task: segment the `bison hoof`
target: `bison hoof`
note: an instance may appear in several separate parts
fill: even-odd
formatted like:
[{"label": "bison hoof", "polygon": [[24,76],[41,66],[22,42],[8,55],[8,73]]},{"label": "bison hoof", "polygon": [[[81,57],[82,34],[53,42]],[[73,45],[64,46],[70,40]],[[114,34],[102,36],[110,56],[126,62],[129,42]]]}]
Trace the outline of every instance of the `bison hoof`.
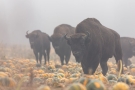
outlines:
[{"label": "bison hoof", "polygon": [[38,64],[37,62],[36,67],[41,67],[41,64]]}]

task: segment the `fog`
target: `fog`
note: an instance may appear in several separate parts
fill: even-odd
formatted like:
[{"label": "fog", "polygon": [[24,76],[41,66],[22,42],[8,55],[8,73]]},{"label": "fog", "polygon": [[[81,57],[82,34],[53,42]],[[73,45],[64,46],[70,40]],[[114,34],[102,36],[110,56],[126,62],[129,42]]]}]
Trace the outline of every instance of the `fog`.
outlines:
[{"label": "fog", "polygon": [[134,37],[135,39],[135,0],[0,0],[0,42],[11,43],[24,44],[28,44],[28,38],[27,40],[25,36],[27,29],[30,32],[34,30],[39,29],[44,32],[45,32],[50,35],[52,35],[53,31],[56,26],[64,23],[76,27],[77,24],[83,20],[89,17],[90,18],[96,18],[105,26],[115,30],[116,31],[122,36]]}]

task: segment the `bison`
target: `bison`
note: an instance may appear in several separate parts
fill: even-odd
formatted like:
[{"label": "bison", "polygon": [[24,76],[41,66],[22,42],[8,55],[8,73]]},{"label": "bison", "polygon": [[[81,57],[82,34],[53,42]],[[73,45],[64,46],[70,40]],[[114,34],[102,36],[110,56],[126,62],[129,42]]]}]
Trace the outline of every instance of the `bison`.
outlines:
[{"label": "bison", "polygon": [[64,37],[64,36],[67,32],[69,36],[70,35],[74,34],[75,30],[75,28],[69,25],[65,24],[62,24],[58,26],[54,29],[53,35],[51,37],[52,44],[55,50],[56,54],[60,57],[61,65],[65,64],[64,63],[64,59],[66,63],[67,64],[68,64],[71,54],[71,49],[69,45],[67,43]]},{"label": "bison", "polygon": [[[36,58],[37,64],[39,59],[40,63],[41,66],[42,55],[44,55],[45,62],[43,63],[46,64],[46,60],[47,58],[49,63],[50,48],[50,39],[49,35],[45,33],[40,31],[41,30],[34,30],[34,31],[28,34],[28,30],[26,33],[26,38],[28,38],[30,43],[31,49],[33,49],[34,54]],[[39,52],[39,56],[38,54]]]},{"label": "bison", "polygon": [[131,61],[129,60],[127,60],[133,56],[135,56],[135,39],[134,38],[126,37],[122,37],[120,38],[122,50],[123,57],[122,57],[124,65],[125,63],[125,67],[126,67],[131,64]]},{"label": "bison", "polygon": [[75,34],[70,36],[70,37],[65,35],[65,40],[66,38],[67,42],[71,47],[72,52],[75,57],[75,58],[77,62],[81,62],[81,65],[83,69],[84,74],[94,74],[94,73],[97,68],[99,64],[100,63],[102,70],[103,75],[107,75],[106,74],[108,70],[107,63],[108,59],[114,56],[118,65],[120,72],[119,74],[121,74],[123,66],[122,63],[122,53],[120,41],[120,37],[118,33],[113,30],[110,29],[102,25],[97,19],[93,18],[88,18],[80,22],[76,27]]}]

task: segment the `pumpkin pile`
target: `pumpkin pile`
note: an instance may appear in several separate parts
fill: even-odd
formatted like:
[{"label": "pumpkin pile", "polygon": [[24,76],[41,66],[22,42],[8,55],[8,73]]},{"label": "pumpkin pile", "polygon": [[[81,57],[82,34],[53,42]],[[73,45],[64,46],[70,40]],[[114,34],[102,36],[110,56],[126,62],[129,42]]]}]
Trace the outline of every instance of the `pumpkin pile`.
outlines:
[{"label": "pumpkin pile", "polygon": [[41,65],[36,64],[36,61],[32,59],[27,59],[17,58],[15,59],[8,60],[2,61],[0,61],[0,87],[6,87],[13,88],[13,90],[17,89],[19,90],[23,87],[31,87],[36,88],[32,90],[55,90],[56,88],[59,90],[122,90],[124,87],[124,90],[126,90],[135,89],[133,86],[135,85],[135,75],[134,77],[135,69],[135,65],[130,65],[129,68],[124,67],[124,70],[125,74],[121,75],[122,76],[118,78],[117,75],[118,74],[116,70],[117,66],[115,63],[109,62],[108,63],[109,70],[108,71],[107,75],[105,76],[102,74],[100,66],[98,67],[96,72],[92,75],[84,75],[82,70],[81,65],[75,62],[70,62],[68,63],[70,64],[61,66],[59,61],[57,63],[52,60],[48,63],[45,65],[39,66]]}]

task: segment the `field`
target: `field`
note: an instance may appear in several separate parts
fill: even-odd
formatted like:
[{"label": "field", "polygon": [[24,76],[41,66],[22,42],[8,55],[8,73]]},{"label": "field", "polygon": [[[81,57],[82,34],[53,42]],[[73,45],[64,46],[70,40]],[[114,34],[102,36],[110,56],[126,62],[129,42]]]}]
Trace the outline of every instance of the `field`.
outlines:
[{"label": "field", "polygon": [[[75,57],[71,56],[71,59],[68,65],[65,65],[61,66],[60,63],[59,58],[55,53],[53,49],[51,51],[50,58],[50,62],[45,65],[40,66],[39,64],[36,64],[36,59],[35,61],[33,53],[32,51],[29,46],[30,45],[9,45],[1,43],[0,46],[0,90],[48,90],[50,89],[40,89],[44,87],[44,86],[48,86],[52,89],[51,90],[66,90],[67,88],[68,87],[74,83],[80,83],[80,80],[83,78],[92,80],[97,79],[102,82],[106,89],[107,90],[112,90],[113,86],[118,83],[118,77],[117,79],[118,73],[116,69],[117,67],[113,58],[110,59],[108,63],[109,70],[107,75],[105,76],[102,75],[100,65],[97,69],[97,70],[94,75],[84,75],[80,64],[76,63],[74,58]],[[123,75],[121,75],[121,77],[124,81],[123,82],[128,84],[129,90],[135,90],[135,66],[133,65],[132,65],[128,68],[124,67],[124,70],[125,74]],[[86,90],[84,89],[71,89],[74,90]],[[122,87],[125,89],[126,86],[121,86],[121,85],[118,87]],[[42,63],[44,63],[44,59],[43,58]],[[108,78],[110,77],[114,77],[112,79]],[[86,86],[83,82],[84,87]],[[132,62],[134,59],[133,57]],[[100,88],[102,86],[101,84]],[[103,89],[98,89],[101,90]]]}]

